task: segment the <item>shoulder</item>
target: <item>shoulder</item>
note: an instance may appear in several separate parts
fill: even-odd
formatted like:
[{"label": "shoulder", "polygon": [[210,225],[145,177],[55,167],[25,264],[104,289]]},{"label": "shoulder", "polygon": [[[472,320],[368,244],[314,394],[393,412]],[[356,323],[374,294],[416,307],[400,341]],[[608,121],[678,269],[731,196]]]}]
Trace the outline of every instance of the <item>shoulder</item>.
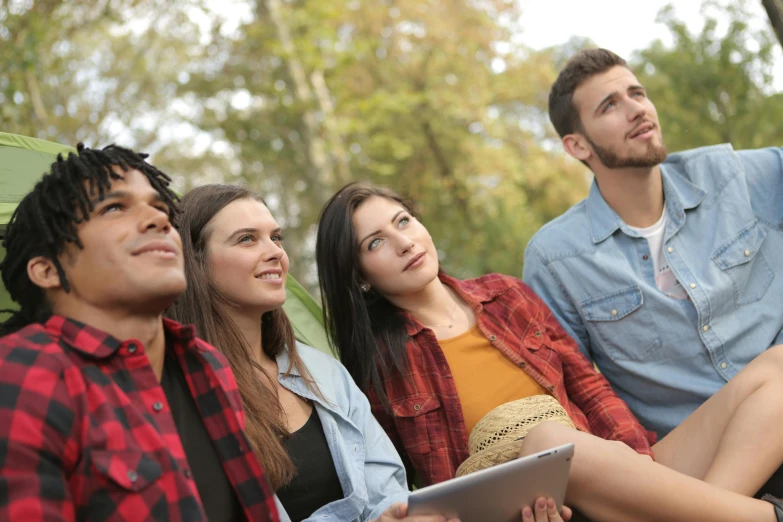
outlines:
[{"label": "shoulder", "polygon": [[706,161],[717,158],[724,158],[728,156],[735,156],[736,154],[731,144],[725,143],[679,151],[669,154],[663,164],[668,166],[681,165],[686,165],[695,162],[702,161]]},{"label": "shoulder", "polygon": [[334,357],[297,341],[296,346],[297,354],[322,394],[330,403],[339,405],[352,398],[355,393],[361,393],[345,367]]},{"label": "shoulder", "polygon": [[525,263],[540,262],[545,264],[554,259],[573,254],[592,246],[590,220],[587,210],[587,200],[583,200],[572,207],[564,213],[541,227],[529,241],[525,251]]},{"label": "shoulder", "polygon": [[726,180],[734,178],[743,171],[741,157],[730,144],[719,144],[681,151],[670,154],[661,166],[669,174],[683,179],[705,189],[714,189],[725,184]]},{"label": "shoulder", "polygon": [[7,372],[16,373],[26,373],[32,371],[54,374],[59,378],[65,367],[69,365],[69,359],[64,346],[40,324],[32,324],[12,334],[0,338],[0,378],[5,379]]},{"label": "shoulder", "polygon": [[[43,428],[38,427],[40,437],[42,428],[45,437],[50,437],[50,442],[54,444],[55,433],[59,435],[68,434],[75,428],[76,404],[85,398],[83,379],[80,367],[65,347],[41,325],[31,325],[0,339],[0,417],[3,410],[17,410],[22,404],[27,417],[43,420]],[[34,424],[28,424],[18,429],[28,433]],[[9,426],[0,426],[0,439],[9,432],[3,430]]]},{"label": "shoulder", "polygon": [[486,275],[471,279],[464,280],[460,282],[463,289],[469,292],[474,291],[487,293],[484,300],[489,300],[496,298],[510,297],[513,299],[520,295],[530,299],[536,296],[533,290],[519,278],[499,273],[491,273]]},{"label": "shoulder", "polygon": [[352,380],[344,366],[334,357],[308,345],[296,341],[296,352],[313,378],[320,386],[322,380],[324,384],[335,384],[339,385],[347,380]]},{"label": "shoulder", "polygon": [[221,384],[228,390],[232,390],[237,388],[236,381],[227,358],[222,352],[207,342],[199,338],[193,338],[193,345],[197,350],[202,359],[207,363],[215,373]]}]

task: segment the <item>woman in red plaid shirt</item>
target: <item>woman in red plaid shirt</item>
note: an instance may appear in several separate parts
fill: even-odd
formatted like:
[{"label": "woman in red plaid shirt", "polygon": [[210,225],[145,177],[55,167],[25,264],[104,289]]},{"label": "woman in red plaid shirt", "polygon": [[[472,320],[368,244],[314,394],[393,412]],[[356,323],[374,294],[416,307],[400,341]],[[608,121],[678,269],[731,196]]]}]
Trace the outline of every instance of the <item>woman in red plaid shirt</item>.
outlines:
[{"label": "woman in red plaid shirt", "polygon": [[767,502],[750,498],[783,462],[783,444],[773,443],[783,424],[783,351],[779,348],[766,351],[668,436],[656,444],[654,434],[647,432],[556,321],[547,306],[520,280],[495,273],[464,282],[447,276],[440,270],[437,251],[426,228],[413,216],[410,205],[390,190],[352,183],[333,196],[322,212],[317,239],[316,254],[328,331],[343,363],[371,400],[374,413],[400,451],[427,485],[449,479],[468,456],[468,431],[485,413],[502,403],[541,393],[551,394],[565,409],[578,430],[547,422],[531,430],[523,444],[524,455],[572,441],[576,446],[566,501],[597,521],[643,520],[648,521],[783,521],[783,505],[774,498]]}]

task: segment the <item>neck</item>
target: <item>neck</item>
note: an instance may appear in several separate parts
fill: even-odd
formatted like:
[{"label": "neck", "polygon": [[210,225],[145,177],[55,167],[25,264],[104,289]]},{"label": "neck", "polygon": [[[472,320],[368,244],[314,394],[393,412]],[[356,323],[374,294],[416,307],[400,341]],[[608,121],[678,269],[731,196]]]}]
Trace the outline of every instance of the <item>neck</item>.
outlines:
[{"label": "neck", "polygon": [[265,371],[276,379],[277,371],[277,362],[267,355],[263,349],[261,323],[261,314],[242,314],[236,309],[232,309],[229,314],[232,320],[248,344],[250,355]]},{"label": "neck", "polygon": [[650,168],[601,169],[596,171],[596,179],[601,193],[606,202],[620,217],[629,226],[640,228],[645,228],[653,225],[659,220],[663,212],[664,204],[663,188],[660,167],[657,166]]},{"label": "neck", "polygon": [[156,377],[160,381],[162,374],[165,357],[165,336],[163,328],[162,312],[135,313],[126,310],[121,311],[80,306],[59,307],[55,305],[53,309],[54,313],[70,318],[105,332],[122,342],[131,339],[138,340],[143,347]]},{"label": "neck", "polygon": [[459,299],[456,295],[449,291],[448,287],[437,277],[420,291],[408,294],[387,297],[392,304],[411,313],[422,325],[429,326],[441,324],[446,324],[453,319],[456,305]]}]

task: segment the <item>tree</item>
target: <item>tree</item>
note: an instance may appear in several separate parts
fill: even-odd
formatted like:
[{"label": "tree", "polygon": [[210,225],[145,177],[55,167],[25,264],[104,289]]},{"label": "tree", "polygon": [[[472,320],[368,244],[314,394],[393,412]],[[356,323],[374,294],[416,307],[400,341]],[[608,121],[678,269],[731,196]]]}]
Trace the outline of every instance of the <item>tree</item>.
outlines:
[{"label": "tree", "polygon": [[289,230],[287,247],[296,260],[292,265],[296,277],[313,285],[312,238],[317,215],[326,198],[350,178],[380,183],[404,192],[420,203],[421,216],[437,240],[445,267],[456,275],[476,275],[495,270],[520,275],[524,247],[532,233],[547,220],[563,211],[587,192],[583,167],[541,147],[541,140],[550,137],[545,125],[546,93],[555,73],[548,53],[535,53],[511,43],[519,13],[515,3],[498,0],[479,2],[445,2],[433,0],[298,2],[266,0],[255,3],[254,17],[229,38],[216,37],[212,56],[223,56],[219,74],[194,72],[180,95],[197,97],[204,108],[197,125],[229,143],[239,176],[269,198],[275,214]]},{"label": "tree", "polygon": [[0,6],[0,126],[6,131],[72,144],[82,141],[91,146],[99,146],[120,139],[124,144],[144,148],[153,147],[160,138],[161,128],[154,124],[165,113],[189,48],[198,44],[198,30],[187,15],[184,7],[179,9],[162,0],[134,1],[130,0],[63,2],[37,0],[33,2],[3,2]]},{"label": "tree", "polygon": [[[659,20],[668,26],[674,38],[673,48],[667,48],[659,41],[634,56],[633,66],[656,105],[664,134],[670,150],[679,150],[729,141],[736,148],[754,148],[780,144],[783,134],[778,123],[783,115],[783,95],[774,92],[772,72],[774,40],[768,34],[750,31],[747,4],[741,2],[715,8],[712,15],[707,15],[701,32],[695,36],[689,33],[684,23],[677,19],[671,6],[660,13]],[[718,14],[729,19],[728,28],[724,35],[718,34]]]},{"label": "tree", "polygon": [[770,23],[774,31],[781,46],[783,46],[783,6],[779,0],[761,0],[762,5],[767,13]]}]

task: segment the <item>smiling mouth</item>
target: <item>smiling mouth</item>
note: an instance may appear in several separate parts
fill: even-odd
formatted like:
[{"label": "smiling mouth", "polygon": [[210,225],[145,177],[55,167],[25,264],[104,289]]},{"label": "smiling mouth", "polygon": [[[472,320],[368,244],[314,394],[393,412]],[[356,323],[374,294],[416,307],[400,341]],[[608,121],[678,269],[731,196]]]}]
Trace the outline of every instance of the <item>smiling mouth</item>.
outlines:
[{"label": "smiling mouth", "polygon": [[263,274],[259,276],[257,276],[257,279],[268,280],[279,280],[281,279],[281,275],[276,273],[266,273],[268,274]]}]

